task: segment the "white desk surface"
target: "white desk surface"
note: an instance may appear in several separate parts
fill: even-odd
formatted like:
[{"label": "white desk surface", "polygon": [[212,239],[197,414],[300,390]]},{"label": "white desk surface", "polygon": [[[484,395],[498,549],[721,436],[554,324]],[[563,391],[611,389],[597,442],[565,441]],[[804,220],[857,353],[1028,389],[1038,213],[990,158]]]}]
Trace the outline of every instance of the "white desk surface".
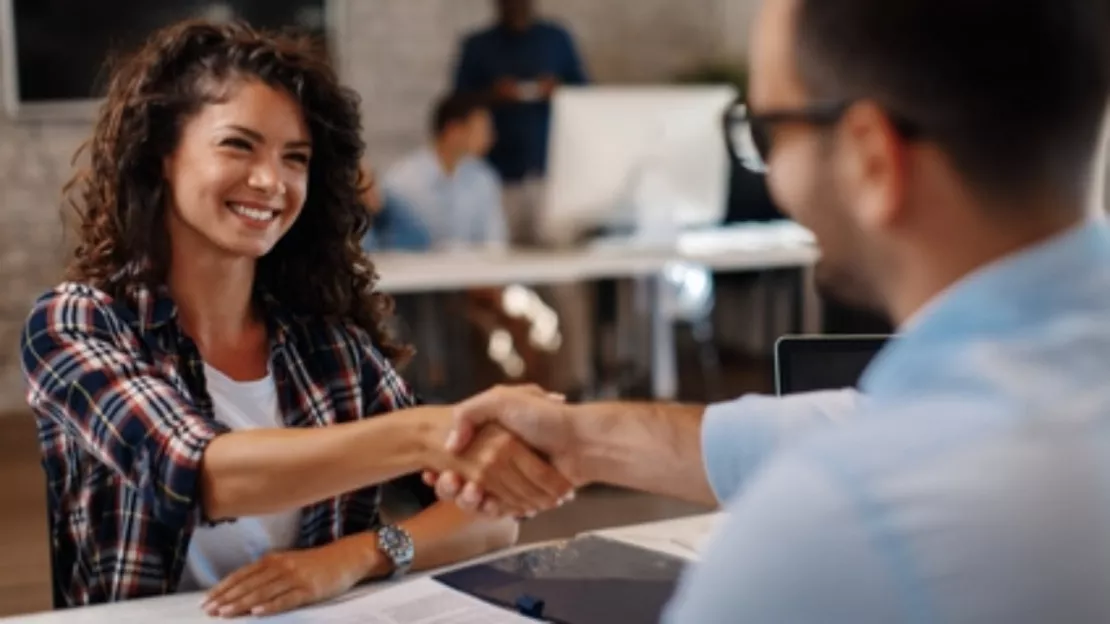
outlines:
[{"label": "white desk surface", "polygon": [[669,263],[685,261],[699,263],[716,270],[749,271],[808,267],[816,261],[818,253],[806,231],[793,224],[735,226],[682,234],[673,244],[658,246],[639,245],[627,239],[608,239],[585,248],[550,250],[527,250],[511,249],[498,251],[456,250],[425,253],[375,253],[372,259],[381,278],[379,289],[395,294],[458,290],[474,287],[507,285],[516,283],[532,285],[656,275]]},{"label": "white desk surface", "polygon": [[[3,622],[19,622],[29,624],[131,624],[220,622],[239,621],[207,617],[200,609],[202,594],[190,593],[127,602],[2,619]],[[604,530],[590,533],[691,559],[696,559],[696,549],[700,547],[718,514],[696,516],[669,521]],[[287,623],[309,623],[313,621],[311,608],[266,619],[249,618],[244,621],[269,621]],[[391,585],[388,581],[358,588],[340,600],[379,591]],[[487,559],[495,559],[507,555],[504,551],[490,555]],[[520,551],[538,547],[537,543],[514,549]],[[445,569],[428,572],[418,576],[441,574]],[[453,567],[461,567],[475,563],[471,560]]]}]

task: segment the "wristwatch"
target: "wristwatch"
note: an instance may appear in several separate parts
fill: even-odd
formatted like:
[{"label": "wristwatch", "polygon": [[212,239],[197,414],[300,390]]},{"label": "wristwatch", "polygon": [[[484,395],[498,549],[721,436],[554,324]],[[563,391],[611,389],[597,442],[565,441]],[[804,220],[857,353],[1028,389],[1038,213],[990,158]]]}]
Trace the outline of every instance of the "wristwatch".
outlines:
[{"label": "wristwatch", "polygon": [[378,549],[390,559],[394,567],[390,578],[397,578],[407,573],[413,562],[415,551],[413,542],[409,533],[401,527],[394,525],[385,525],[377,530],[378,544]]}]

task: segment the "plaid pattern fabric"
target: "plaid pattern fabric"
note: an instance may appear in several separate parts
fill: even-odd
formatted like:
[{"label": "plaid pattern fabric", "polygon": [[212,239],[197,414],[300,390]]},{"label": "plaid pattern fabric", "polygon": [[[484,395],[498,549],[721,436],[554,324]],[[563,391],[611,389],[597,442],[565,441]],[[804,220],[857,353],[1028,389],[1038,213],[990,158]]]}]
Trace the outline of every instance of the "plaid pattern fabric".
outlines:
[{"label": "plaid pattern fabric", "polygon": [[[201,521],[198,493],[199,463],[208,443],[227,429],[215,420],[198,349],[177,324],[176,307],[164,290],[135,289],[124,301],[85,285],[67,282],[38,299],[31,313],[21,339],[22,365],[28,384],[28,401],[36,416],[51,513],[54,575],[68,605],[84,605],[173,593],[182,575],[192,530]],[[405,383],[372,344],[366,332],[351,325],[289,317],[271,299],[264,300],[270,327],[271,363],[286,427],[316,427],[351,421],[413,405],[414,399]],[[298,547],[316,547],[379,525],[380,488],[373,487],[304,508]]]}]

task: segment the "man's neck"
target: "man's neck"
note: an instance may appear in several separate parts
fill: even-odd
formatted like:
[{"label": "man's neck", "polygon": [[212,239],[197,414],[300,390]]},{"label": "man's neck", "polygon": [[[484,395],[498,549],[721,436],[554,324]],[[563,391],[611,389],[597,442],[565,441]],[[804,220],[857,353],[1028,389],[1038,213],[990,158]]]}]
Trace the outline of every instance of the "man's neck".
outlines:
[{"label": "man's neck", "polygon": [[442,141],[438,141],[433,146],[433,151],[442,170],[447,177],[453,176],[458,167],[459,163],[464,159],[464,155],[453,149]]},{"label": "man's neck", "polygon": [[896,286],[887,291],[892,293],[887,306],[897,327],[902,327],[913,318],[930,302],[947,290],[973,273],[1005,258],[1028,250],[1080,225],[1085,220],[1081,210],[1066,213],[1058,210],[1043,211],[1043,217],[1024,218],[1020,223],[964,230],[962,236],[950,236],[944,245],[926,247],[922,245],[907,244],[907,253],[898,263],[901,269]]}]

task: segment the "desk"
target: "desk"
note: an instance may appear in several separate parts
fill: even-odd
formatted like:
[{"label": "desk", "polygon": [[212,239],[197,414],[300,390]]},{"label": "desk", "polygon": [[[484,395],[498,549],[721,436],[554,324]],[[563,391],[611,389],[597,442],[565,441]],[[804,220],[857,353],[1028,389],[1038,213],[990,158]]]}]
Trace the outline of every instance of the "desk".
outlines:
[{"label": "desk", "polygon": [[[200,609],[203,594],[189,593],[106,605],[9,618],[0,621],[30,624],[145,624],[154,623],[183,624],[237,621],[208,618]],[[622,541],[643,547],[694,559],[697,553],[690,546],[701,543],[717,516],[713,514],[589,533]],[[380,582],[354,590],[346,598],[369,594],[391,586],[391,582]],[[311,622],[310,613],[304,613],[304,617],[289,617],[287,621]],[[432,576],[450,570],[446,568],[413,576]],[[487,556],[490,560],[506,556],[506,551]],[[516,549],[521,552],[541,545],[534,544]],[[471,561],[453,567],[461,567],[475,563]]]},{"label": "desk", "polygon": [[[516,284],[541,285],[609,279],[647,278],[648,283],[657,284],[665,268],[673,262],[695,263],[715,271],[740,272],[795,268],[806,271],[801,301],[804,331],[815,332],[820,325],[819,306],[809,273],[818,256],[810,233],[791,223],[746,224],[682,234],[668,244],[644,245],[627,238],[603,239],[585,248],[549,250],[456,250],[427,253],[376,253],[373,258],[380,280],[377,288],[392,294],[410,294],[464,290],[470,288]],[[673,399],[677,393],[677,367],[672,325],[662,313],[660,303],[661,289],[652,287],[651,325],[652,385],[656,399]]]}]

